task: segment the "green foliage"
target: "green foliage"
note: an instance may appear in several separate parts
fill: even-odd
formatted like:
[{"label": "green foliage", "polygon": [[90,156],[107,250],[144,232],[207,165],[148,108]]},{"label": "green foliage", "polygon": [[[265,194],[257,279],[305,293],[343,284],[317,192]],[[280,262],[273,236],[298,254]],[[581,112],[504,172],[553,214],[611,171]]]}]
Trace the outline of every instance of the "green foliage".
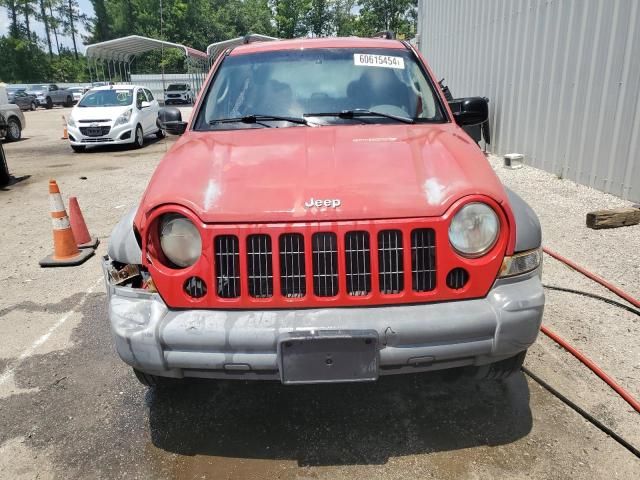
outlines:
[{"label": "green foliage", "polygon": [[76,60],[70,51],[63,50],[59,55],[54,55],[52,59],[37,45],[24,39],[2,36],[0,40],[0,57],[2,61],[0,65],[0,81],[11,83],[35,83],[44,81],[63,82],[86,81],[88,77],[88,70],[83,56]]},{"label": "green foliage", "polygon": [[[0,80],[12,82],[61,81],[86,81],[88,76],[86,61],[79,51],[80,39],[86,44],[99,42],[130,35],[148,36],[186,45],[204,51],[209,44],[250,33],[257,33],[284,38],[337,35],[342,36],[356,35],[369,36],[383,30],[394,30],[400,38],[409,38],[416,33],[417,0],[162,0],[162,22],[160,14],[160,0],[91,0],[95,15],[90,19],[79,9],[77,0],[0,0],[0,5],[8,12],[9,36],[0,37]],[[162,66],[167,73],[183,72],[185,68],[184,56],[178,51],[168,50],[162,53],[153,52],[137,57],[131,69],[135,73],[157,72]],[[38,39],[33,28],[37,21],[45,26],[45,38]],[[74,47],[69,52],[60,46],[64,38],[69,39]],[[83,24],[89,33],[81,39],[79,33]]]}]

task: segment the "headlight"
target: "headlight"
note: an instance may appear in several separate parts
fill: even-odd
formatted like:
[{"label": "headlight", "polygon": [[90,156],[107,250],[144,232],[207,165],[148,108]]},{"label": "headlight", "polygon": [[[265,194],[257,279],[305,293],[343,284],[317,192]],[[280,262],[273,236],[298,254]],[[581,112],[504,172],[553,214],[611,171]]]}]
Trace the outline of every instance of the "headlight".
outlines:
[{"label": "headlight", "polygon": [[542,261],[542,251],[540,248],[528,251],[505,257],[503,260],[499,275],[499,277],[508,277],[523,274],[534,270],[540,266]]},{"label": "headlight", "polygon": [[71,116],[70,116],[67,122],[68,126],[75,127],[76,125],[76,123],[73,117]]},{"label": "headlight", "polygon": [[201,237],[197,228],[190,220],[183,216],[178,214],[169,214],[162,217],[160,225],[160,240],[162,250],[168,259],[174,264],[179,267],[187,267],[192,265],[200,258],[202,247]]},{"label": "headlight", "polygon": [[116,127],[118,125],[126,124],[130,121],[132,113],[132,109],[129,109],[126,111],[116,119],[115,123]]},{"label": "headlight", "polygon": [[453,218],[449,227],[449,240],[454,249],[463,256],[468,257],[478,257],[484,254],[492,248],[498,238],[499,230],[499,221],[498,217],[492,208],[483,203],[469,203],[459,210]]}]

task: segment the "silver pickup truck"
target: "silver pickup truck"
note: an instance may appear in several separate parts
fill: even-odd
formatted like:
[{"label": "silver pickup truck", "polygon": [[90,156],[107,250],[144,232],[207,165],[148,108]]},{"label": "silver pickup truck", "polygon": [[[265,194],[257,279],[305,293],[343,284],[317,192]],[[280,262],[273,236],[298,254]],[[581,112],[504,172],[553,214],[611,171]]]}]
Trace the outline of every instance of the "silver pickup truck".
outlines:
[{"label": "silver pickup truck", "polygon": [[35,84],[37,85],[32,85],[27,89],[27,93],[35,95],[38,105],[50,109],[55,105],[59,105],[67,107],[73,106],[73,93],[67,89],[62,89],[54,84]]}]

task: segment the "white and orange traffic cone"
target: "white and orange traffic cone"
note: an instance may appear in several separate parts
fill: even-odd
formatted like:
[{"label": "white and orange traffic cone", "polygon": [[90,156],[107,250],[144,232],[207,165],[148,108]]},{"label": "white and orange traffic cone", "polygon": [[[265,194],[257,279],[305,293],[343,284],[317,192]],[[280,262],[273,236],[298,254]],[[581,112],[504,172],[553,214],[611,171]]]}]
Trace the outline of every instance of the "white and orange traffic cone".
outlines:
[{"label": "white and orange traffic cone", "polygon": [[63,134],[61,138],[63,140],[68,140],[68,135],[67,122],[65,117],[63,114],[62,118],[63,122]]},{"label": "white and orange traffic cone", "polygon": [[73,197],[69,197],[69,217],[70,223],[78,248],[96,248],[99,243],[98,237],[92,237],[89,232],[77,199],[74,195]]},{"label": "white and orange traffic cone", "polygon": [[50,180],[49,185],[49,193],[50,207],[53,230],[54,250],[53,254],[46,257],[39,262],[41,267],[75,266],[81,264],[94,255],[94,249],[84,249],[80,250],[77,245],[64,205],[59,188],[55,180]]}]

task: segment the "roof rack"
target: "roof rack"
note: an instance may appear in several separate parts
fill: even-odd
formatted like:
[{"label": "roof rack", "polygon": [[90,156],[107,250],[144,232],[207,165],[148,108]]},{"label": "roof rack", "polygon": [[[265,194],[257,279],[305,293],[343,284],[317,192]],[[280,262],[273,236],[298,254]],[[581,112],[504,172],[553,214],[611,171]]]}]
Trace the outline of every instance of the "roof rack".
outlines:
[{"label": "roof rack", "polygon": [[394,40],[396,36],[394,32],[390,31],[382,31],[374,34],[371,38],[378,38],[383,39]]}]

